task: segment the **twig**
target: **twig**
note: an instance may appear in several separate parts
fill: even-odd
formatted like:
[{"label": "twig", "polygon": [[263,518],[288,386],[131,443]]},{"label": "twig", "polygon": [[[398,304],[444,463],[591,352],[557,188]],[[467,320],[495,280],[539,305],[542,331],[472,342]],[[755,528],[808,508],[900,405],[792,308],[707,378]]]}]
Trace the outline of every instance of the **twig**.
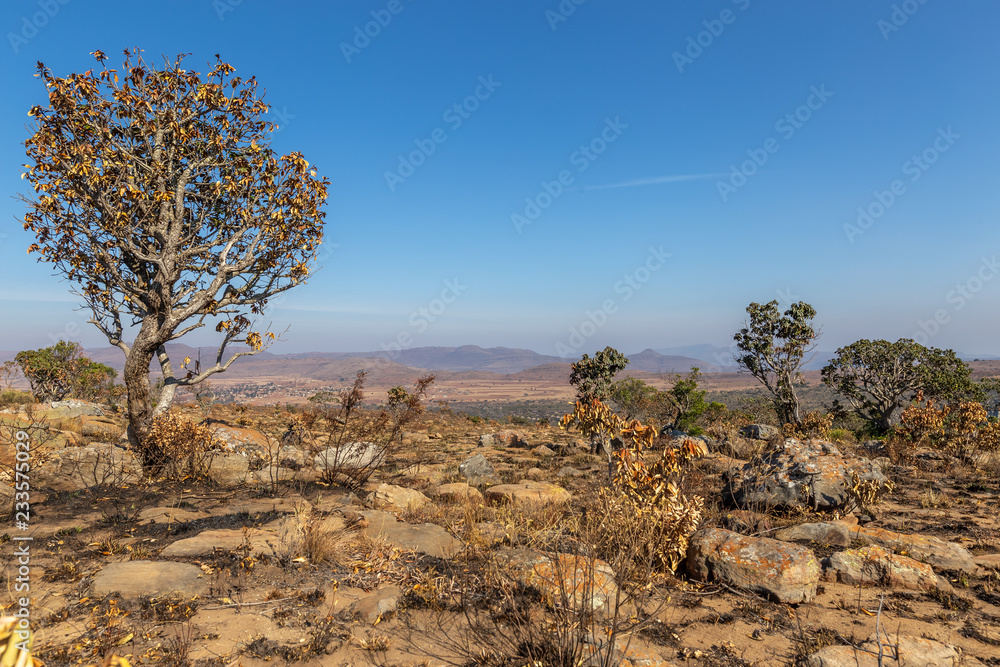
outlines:
[{"label": "twig", "polygon": [[251,602],[241,603],[237,602],[225,604],[205,606],[199,608],[207,610],[214,610],[237,607],[243,607],[258,606],[297,599],[293,596],[291,597],[281,598],[257,602]]}]

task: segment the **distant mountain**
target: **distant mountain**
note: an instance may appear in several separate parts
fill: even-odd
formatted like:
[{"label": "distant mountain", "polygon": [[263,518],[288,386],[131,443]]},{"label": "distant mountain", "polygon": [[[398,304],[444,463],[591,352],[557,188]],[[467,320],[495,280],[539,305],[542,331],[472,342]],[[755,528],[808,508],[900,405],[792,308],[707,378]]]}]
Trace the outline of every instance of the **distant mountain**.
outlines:
[{"label": "distant mountain", "polygon": [[723,369],[716,365],[694,357],[678,355],[665,355],[651,349],[647,349],[637,354],[629,355],[629,364],[625,371],[643,371],[653,373],[673,373],[677,372],[682,373],[689,371],[693,367],[698,367],[704,373],[722,372]]},{"label": "distant mountain", "polygon": [[426,347],[410,348],[398,351],[378,351],[343,353],[325,353],[317,352],[276,355],[281,358],[334,358],[338,359],[353,358],[383,358],[405,366],[431,370],[460,372],[465,371],[486,371],[501,374],[512,374],[540,365],[565,362],[562,358],[538,353],[530,350],[501,347],[485,348],[475,345],[466,345],[458,347]]}]

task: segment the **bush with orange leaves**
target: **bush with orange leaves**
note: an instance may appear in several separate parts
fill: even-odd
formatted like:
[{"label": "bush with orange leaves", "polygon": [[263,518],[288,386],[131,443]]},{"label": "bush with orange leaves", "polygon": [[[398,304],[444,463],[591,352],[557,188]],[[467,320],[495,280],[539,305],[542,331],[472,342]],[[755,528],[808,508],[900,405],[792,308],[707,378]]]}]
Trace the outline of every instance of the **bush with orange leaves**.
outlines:
[{"label": "bush with orange leaves", "polygon": [[177,414],[168,412],[155,418],[149,427],[148,436],[166,455],[165,473],[167,477],[178,479],[201,476],[205,472],[208,452],[215,446],[213,429],[184,418]]},{"label": "bush with orange leaves", "polygon": [[956,406],[944,405],[939,406],[929,399],[923,406],[923,395],[919,392],[912,403],[901,415],[901,424],[896,430],[914,442],[927,442],[933,446],[948,451],[963,461],[976,463],[984,454],[1000,450],[1000,422],[989,418],[986,409],[979,402],[960,402]]},{"label": "bush with orange leaves", "polygon": [[784,437],[793,437],[801,440],[808,438],[817,438],[825,440],[829,438],[829,433],[834,420],[834,414],[824,414],[818,411],[810,411],[803,416],[801,423],[797,425],[790,423],[783,424],[782,429]]},{"label": "bush with orange leaves", "polygon": [[637,419],[627,422],[598,400],[588,402],[576,402],[574,413],[565,415],[559,423],[563,429],[578,425],[585,435],[606,440],[617,435],[626,444],[609,455],[611,485],[601,489],[595,511],[587,514],[594,523],[592,534],[599,536],[601,556],[617,566],[617,570],[633,581],[646,578],[636,575],[654,570],[673,572],[684,559],[690,537],[700,522],[704,500],[697,496],[688,497],[682,493],[684,467],[700,454],[695,440],[685,439],[680,447],[666,447],[654,461],[647,463],[643,452],[652,446],[658,435],[655,427],[641,424]]}]

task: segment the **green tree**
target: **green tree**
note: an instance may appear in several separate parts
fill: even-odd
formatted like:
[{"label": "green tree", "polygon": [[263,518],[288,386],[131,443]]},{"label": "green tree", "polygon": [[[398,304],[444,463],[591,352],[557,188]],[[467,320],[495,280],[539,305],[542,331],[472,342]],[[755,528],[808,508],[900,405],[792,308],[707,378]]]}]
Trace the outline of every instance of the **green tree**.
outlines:
[{"label": "green tree", "polygon": [[23,375],[30,381],[32,395],[40,402],[59,400],[72,396],[89,400],[99,399],[108,396],[118,372],[112,368],[92,361],[88,358],[82,356],[82,346],[75,342],[59,341],[53,346],[36,350],[20,352],[14,357]]},{"label": "green tree", "polygon": [[689,433],[696,426],[696,422],[709,406],[704,399],[706,391],[698,389],[698,382],[701,376],[700,369],[692,366],[690,373],[685,378],[675,373],[672,387],[666,391],[671,402],[676,409],[676,414],[673,424],[673,428]]},{"label": "green tree", "polygon": [[802,301],[793,304],[781,315],[777,300],[763,305],[753,302],[746,309],[750,319],[733,337],[741,354],[735,356],[736,363],[759,380],[771,395],[777,413],[782,423],[791,423],[797,426],[801,423],[799,400],[794,385],[801,380],[801,371],[806,353],[812,350],[818,335],[811,323],[817,312],[813,307]]},{"label": "green tree", "polygon": [[655,409],[656,399],[659,392],[652,386],[640,379],[629,376],[619,381],[615,382],[612,386],[609,398],[615,406],[628,420],[637,419],[645,421]]},{"label": "green tree", "polygon": [[837,350],[837,355],[822,371],[823,381],[847,400],[853,410],[881,431],[889,429],[897,419],[899,413],[920,389],[927,398],[951,402],[966,399],[976,399],[979,395],[970,375],[970,368],[951,351],[925,347],[910,339],[900,339],[894,343],[884,340],[863,339]]},{"label": "green tree", "polygon": [[[23,225],[38,237],[28,250],[64,274],[93,315],[90,321],[124,354],[129,442],[148,466],[159,467],[165,454],[147,433],[151,420],[168,409],[178,386],[193,386],[228,368],[240,356],[259,352],[275,334],[255,330],[251,317],[260,316],[272,298],[307,279],[322,240],[327,183],[298,151],[279,156],[268,144],[274,125],[263,118],[268,108],[254,78],[233,77],[234,68],[217,57],[206,75],[183,66],[183,56],[167,59],[158,67],[145,61],[139,48],[127,52],[121,69],[108,69],[104,53],[95,51],[98,68],[60,78],[39,62],[37,73],[45,87],[48,105],[31,107],[32,135],[25,143],[28,160],[24,174],[34,193],[20,196],[28,208]],[[165,345],[205,325],[208,317],[222,337],[214,365],[192,370],[182,363],[177,374]],[[158,404],[152,406],[148,368],[155,357],[165,380]],[[235,344],[247,346],[226,359],[226,347]]]},{"label": "green tree", "polygon": [[584,401],[595,399],[606,401],[610,396],[616,375],[626,367],[629,361],[624,355],[608,345],[604,350],[597,352],[592,359],[585,353],[579,361],[571,365],[570,383],[577,388],[577,399]]}]

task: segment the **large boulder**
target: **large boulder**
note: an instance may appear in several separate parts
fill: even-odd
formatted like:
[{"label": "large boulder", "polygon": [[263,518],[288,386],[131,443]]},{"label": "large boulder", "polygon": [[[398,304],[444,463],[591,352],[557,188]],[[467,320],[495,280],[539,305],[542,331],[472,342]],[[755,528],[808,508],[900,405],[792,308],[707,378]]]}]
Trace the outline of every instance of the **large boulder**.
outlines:
[{"label": "large boulder", "polygon": [[59,491],[75,491],[105,484],[118,486],[138,481],[142,476],[142,466],[138,458],[131,452],[108,443],[97,443],[83,447],[70,447],[52,452],[48,459],[37,465],[32,472],[32,487],[47,488]]},{"label": "large boulder", "polygon": [[378,467],[384,460],[387,449],[371,442],[352,442],[337,446],[330,447],[318,453],[314,459],[314,464],[317,469],[322,471],[331,470],[335,472],[341,470],[363,470]]},{"label": "large boulder", "polygon": [[224,487],[238,487],[245,483],[250,473],[250,462],[246,455],[239,453],[230,453],[214,451],[209,453],[206,474],[214,483]]},{"label": "large boulder", "polygon": [[819,440],[800,441],[790,437],[757,460],[749,462],[729,477],[722,493],[726,501],[738,507],[827,510],[831,511],[843,508],[848,504],[850,497],[848,490],[852,484],[852,477],[855,473],[863,481],[874,480],[882,484],[887,480],[877,465],[865,460],[843,454],[834,444]]},{"label": "large boulder", "polygon": [[699,581],[718,581],[766,595],[784,603],[809,602],[815,597],[821,572],[819,564],[813,552],[805,547],[767,538],[755,538],[720,529],[713,528],[698,531],[692,536],[688,548],[686,566],[689,577]]}]

